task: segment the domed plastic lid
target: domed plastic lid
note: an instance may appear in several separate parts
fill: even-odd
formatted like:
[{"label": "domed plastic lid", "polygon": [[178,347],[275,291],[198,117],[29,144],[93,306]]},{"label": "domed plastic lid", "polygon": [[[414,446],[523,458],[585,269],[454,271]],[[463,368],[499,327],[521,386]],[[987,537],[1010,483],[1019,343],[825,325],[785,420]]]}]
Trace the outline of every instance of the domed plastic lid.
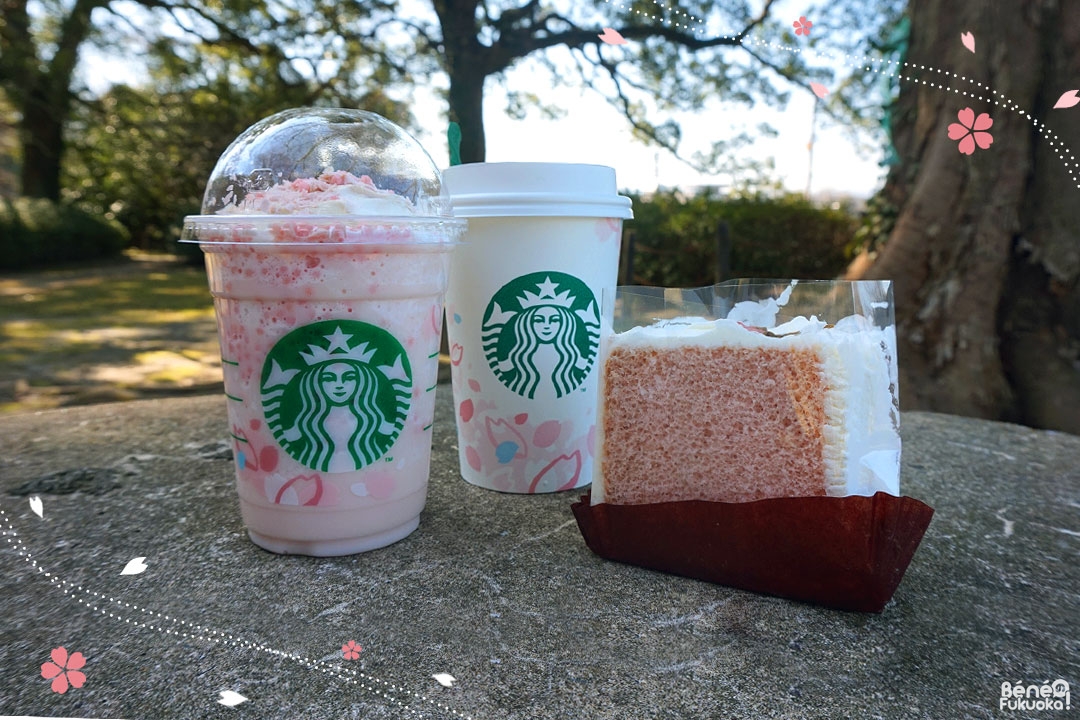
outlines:
[{"label": "domed plastic lid", "polygon": [[399,126],[374,113],[355,109],[333,108],[301,108],[282,111],[250,126],[226,149],[211,174],[203,200],[202,215],[254,215],[451,217],[452,211],[443,190],[439,170],[422,146]]}]

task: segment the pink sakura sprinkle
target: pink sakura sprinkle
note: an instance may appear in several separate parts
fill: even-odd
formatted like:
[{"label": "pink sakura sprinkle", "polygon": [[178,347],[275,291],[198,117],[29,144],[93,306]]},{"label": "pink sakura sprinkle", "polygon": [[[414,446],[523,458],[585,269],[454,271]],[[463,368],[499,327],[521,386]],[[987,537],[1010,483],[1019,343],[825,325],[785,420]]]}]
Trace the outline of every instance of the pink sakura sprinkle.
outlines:
[{"label": "pink sakura sprinkle", "polygon": [[754,332],[760,334],[764,334],[766,331],[766,329],[759,327],[746,324],[740,321],[737,321],[740,326],[749,331]]},{"label": "pink sakura sprinkle", "polygon": [[358,177],[346,171],[330,171],[319,176],[318,180],[328,185],[345,185],[362,184],[374,188],[375,184],[369,176],[365,175]]}]

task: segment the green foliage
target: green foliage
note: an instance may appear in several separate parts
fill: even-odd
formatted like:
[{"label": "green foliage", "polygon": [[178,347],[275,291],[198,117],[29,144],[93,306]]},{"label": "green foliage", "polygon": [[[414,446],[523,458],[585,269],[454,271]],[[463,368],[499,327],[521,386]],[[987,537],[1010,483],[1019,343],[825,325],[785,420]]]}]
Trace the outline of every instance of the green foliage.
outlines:
[{"label": "green foliage", "polygon": [[55,203],[42,199],[19,198],[0,200],[0,270],[12,270],[118,256],[128,242],[128,236],[125,230],[116,223],[88,213],[69,205]]},{"label": "green foliage", "polygon": [[[201,264],[201,252],[176,244],[184,215],[199,213],[206,183],[219,156],[239,133],[261,118],[287,108],[308,104],[311,100],[307,86],[275,86],[272,73],[262,74],[253,66],[247,76],[239,70],[252,64],[245,60],[208,53],[185,65],[172,55],[167,72],[161,69],[156,90],[141,90],[116,85],[99,100],[82,104],[77,110],[65,170],[65,197],[89,210],[116,220],[129,230],[133,244],[141,249],[192,252],[195,261]],[[355,105],[403,122],[409,121],[407,110],[375,92],[363,95]],[[339,103],[332,98],[322,102]]]},{"label": "green foliage", "polygon": [[[680,152],[689,153],[672,111],[699,112],[718,105],[756,107],[762,102],[780,108],[794,86],[833,77],[833,69],[764,40],[792,42],[790,18],[773,12],[760,18],[761,3],[754,0],[687,0],[678,4],[682,15],[718,23],[724,36],[703,38],[652,17],[655,2],[635,0],[626,7],[605,3],[559,3],[565,14],[539,2],[454,0],[402,4],[389,0],[344,3],[326,0],[136,0],[129,15],[117,0],[39,1],[40,12],[26,14],[27,0],[14,0],[21,13],[0,21],[6,43],[0,57],[0,82],[16,117],[26,111],[28,69],[56,52],[75,7],[99,7],[87,32],[70,37],[73,48],[86,41],[110,57],[146,57],[147,82],[135,88],[116,85],[100,96],[63,78],[70,96],[53,111],[64,119],[66,152],[62,159],[62,198],[91,212],[122,223],[138,248],[174,250],[182,216],[198,211],[204,185],[215,161],[231,139],[256,120],[286,107],[326,105],[367,108],[410,127],[410,88],[422,82],[449,98],[447,78],[460,88],[493,77],[506,83],[507,71],[527,60],[546,70],[557,83],[593,88],[629,115],[635,137]],[[814,12],[815,34],[798,42],[809,51],[829,32],[829,44],[848,38],[847,50],[866,52],[865,39],[879,37],[906,5],[906,0],[877,0],[869,6],[853,0],[838,0]],[[749,123],[715,132],[718,141],[685,159],[736,184],[763,170],[762,161],[746,154],[763,129]],[[542,96],[510,86],[509,109],[515,116],[543,102]],[[624,47],[598,43],[594,29],[607,26],[622,28],[633,41]],[[0,184],[17,163],[0,158]],[[25,147],[41,146],[46,141],[30,133],[21,139]],[[869,84],[854,94],[881,103]],[[464,145],[483,128],[463,127]],[[476,62],[451,63],[465,53]],[[746,42],[738,42],[731,34],[746,32]]]},{"label": "green foliage", "polygon": [[897,205],[890,201],[884,187],[868,200],[858,228],[852,240],[849,252],[853,255],[863,252],[873,255],[877,253],[884,245],[896,224],[899,213],[899,209]]},{"label": "green foliage", "polygon": [[625,230],[635,232],[634,274],[629,283],[670,287],[691,287],[709,285],[716,281],[718,230],[722,222],[728,223],[731,252],[730,277],[832,279],[842,274],[850,258],[852,240],[858,221],[849,210],[817,207],[800,195],[788,195],[772,198],[759,195],[720,199],[706,192],[688,198],[677,192],[659,192],[646,199],[633,197],[635,219],[625,223]]},{"label": "green foliage", "polygon": [[0,196],[13,197],[18,194],[18,174],[19,170],[17,120],[14,110],[7,98],[4,91],[0,88]]}]

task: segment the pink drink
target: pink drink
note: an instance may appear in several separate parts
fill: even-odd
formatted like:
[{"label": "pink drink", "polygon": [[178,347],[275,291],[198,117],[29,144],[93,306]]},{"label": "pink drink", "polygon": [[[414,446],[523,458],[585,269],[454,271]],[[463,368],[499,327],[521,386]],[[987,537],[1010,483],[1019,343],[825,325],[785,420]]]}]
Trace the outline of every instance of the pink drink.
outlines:
[{"label": "pink drink", "polygon": [[[453,241],[463,228],[460,220],[390,213],[412,205],[364,176],[333,171],[312,178],[286,179],[267,189],[247,192],[242,205],[226,205],[214,214],[187,218],[185,238],[202,246],[217,316],[241,513],[253,542],[274,552],[328,556],[366,551],[398,541],[417,528],[426,497],[443,302]],[[372,203],[380,215],[361,214]]]},{"label": "pink drink", "polygon": [[[208,275],[217,313],[242,516],[254,542],[276,552],[328,555],[362,551],[394,542],[416,529],[426,496],[443,298],[450,256],[445,250],[418,252],[415,246],[301,248],[233,245],[205,247]],[[333,403],[320,424],[335,445],[321,458],[288,438],[302,432],[297,423],[278,422],[278,438],[270,426],[276,390],[304,392],[297,381],[306,370],[337,373],[354,360],[360,360],[379,343],[389,344],[367,360],[369,380],[393,387],[392,397],[407,408],[401,430],[376,433],[373,448],[361,453],[363,467],[348,453],[347,438],[360,430],[357,415],[344,403]],[[277,361],[283,375],[300,370],[275,388],[271,353],[296,356],[289,365]],[[307,327],[313,331],[296,343],[284,340],[292,330]],[[395,340],[405,353],[392,359]],[[381,423],[402,420],[384,412]],[[268,361],[270,378],[262,380]]]}]

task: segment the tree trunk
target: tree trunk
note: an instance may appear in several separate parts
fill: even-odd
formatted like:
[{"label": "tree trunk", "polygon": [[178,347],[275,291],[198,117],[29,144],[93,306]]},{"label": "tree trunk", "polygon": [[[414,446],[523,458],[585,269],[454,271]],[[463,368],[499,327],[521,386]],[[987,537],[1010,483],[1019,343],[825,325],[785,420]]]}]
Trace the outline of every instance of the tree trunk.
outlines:
[{"label": "tree trunk", "polygon": [[71,81],[78,59],[79,49],[91,31],[91,15],[94,10],[107,4],[109,0],[75,0],[68,14],[60,19],[56,48],[44,68],[31,34],[26,0],[5,0],[0,3],[7,23],[0,23],[0,38],[5,46],[0,64],[0,81],[22,116],[19,124],[20,142],[22,148],[21,191],[25,196],[60,200],[60,178],[64,148],[63,129],[69,113],[72,99]]},{"label": "tree trunk", "polygon": [[[1074,235],[1080,224],[1080,178],[1060,159],[1064,156],[1076,167],[1072,152],[1080,149],[1080,110],[1051,109],[1063,91],[1075,88],[1080,72],[1080,57],[1072,49],[1080,46],[1080,3],[1061,0],[995,0],[989,3],[958,3],[953,0],[910,0],[911,33],[909,54],[893,119],[894,141],[900,161],[890,172],[884,193],[899,210],[897,223],[882,251],[863,277],[894,279],[902,407],[1008,420],[1080,433],[1080,247]],[[965,156],[948,134],[961,109],[968,108],[991,116],[993,145]],[[959,38],[966,31],[975,35],[975,54],[966,49]]]},{"label": "tree trunk", "polygon": [[50,93],[38,82],[33,87],[23,108],[23,115],[20,125],[20,139],[22,148],[21,191],[24,196],[58,201],[60,197],[61,164],[64,146],[63,133],[63,121],[67,114],[67,101],[62,109],[49,102]]},{"label": "tree trunk", "polygon": [[494,70],[491,65],[492,51],[490,47],[481,45],[477,38],[476,15],[478,0],[434,0],[432,4],[439,19],[444,50],[442,60],[450,83],[448,95],[449,119],[459,124],[462,133],[460,151],[462,163],[484,162],[486,155],[486,144],[483,123],[483,97],[485,80]]},{"label": "tree trunk", "polygon": [[467,69],[461,70],[450,69],[450,86],[448,95],[450,119],[458,123],[462,132],[460,151],[462,163],[484,162],[486,155],[486,143],[483,122],[483,93],[485,76]]}]

